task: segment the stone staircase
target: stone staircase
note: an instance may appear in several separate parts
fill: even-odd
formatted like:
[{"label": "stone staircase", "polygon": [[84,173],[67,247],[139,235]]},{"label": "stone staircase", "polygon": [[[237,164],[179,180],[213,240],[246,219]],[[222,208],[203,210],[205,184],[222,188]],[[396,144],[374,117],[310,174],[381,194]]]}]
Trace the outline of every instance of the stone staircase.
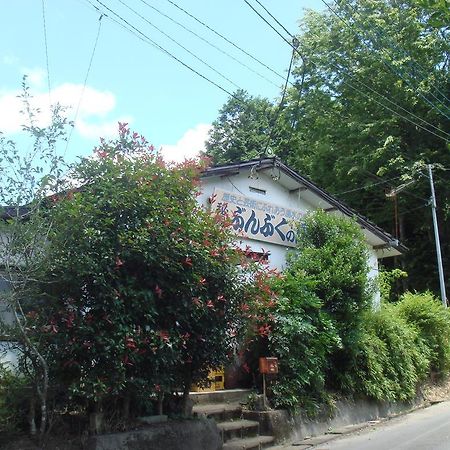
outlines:
[{"label": "stone staircase", "polygon": [[260,426],[258,421],[243,419],[242,409],[242,405],[246,400],[251,391],[246,389],[234,389],[214,392],[201,392],[191,393],[190,396],[194,403],[193,412],[199,416],[205,416],[214,419],[221,434],[223,446],[223,450],[259,450],[267,448],[274,443],[274,436],[260,435]]}]

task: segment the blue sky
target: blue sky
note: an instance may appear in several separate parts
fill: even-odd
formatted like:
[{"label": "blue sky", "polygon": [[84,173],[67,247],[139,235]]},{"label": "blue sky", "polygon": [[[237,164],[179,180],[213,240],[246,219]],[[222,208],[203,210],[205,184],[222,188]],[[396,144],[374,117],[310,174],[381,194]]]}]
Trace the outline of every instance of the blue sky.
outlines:
[{"label": "blue sky", "polygon": [[[0,51],[0,130],[14,136],[23,120],[18,113],[19,106],[16,97],[20,90],[22,75],[26,73],[36,104],[42,109],[44,122],[50,99],[68,105],[68,118],[73,120],[78,103],[82,97],[75,127],[66,155],[69,160],[90,154],[101,136],[111,136],[117,128],[117,121],[127,121],[134,130],[143,134],[170,159],[179,159],[184,155],[190,156],[201,148],[210,125],[227,99],[227,94],[190,71],[153,46],[139,39],[135,34],[125,30],[112,20],[120,17],[196,70],[231,92],[238,86],[253,94],[273,99],[279,96],[283,80],[209,31],[166,0],[101,0],[111,11],[106,10],[97,0],[44,0],[48,61],[48,73],[44,34],[44,17],[41,0],[15,0],[2,3]],[[291,52],[290,47],[241,0],[173,0],[180,6],[284,76],[288,66]],[[304,8],[320,9],[322,4],[319,0],[265,0],[264,4],[289,30],[296,31]],[[260,74],[256,74],[164,17],[149,5],[184,25]],[[83,86],[98,31],[100,12],[106,12],[102,19],[96,49],[83,95]],[[151,26],[149,21],[215,69],[208,67]]]}]

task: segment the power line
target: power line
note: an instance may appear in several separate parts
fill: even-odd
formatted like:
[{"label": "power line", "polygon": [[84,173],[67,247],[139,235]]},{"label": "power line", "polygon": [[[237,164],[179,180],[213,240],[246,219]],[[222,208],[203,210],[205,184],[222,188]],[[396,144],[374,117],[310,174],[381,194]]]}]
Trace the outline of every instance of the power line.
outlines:
[{"label": "power line", "polygon": [[[434,109],[435,109],[447,118],[450,118],[449,116],[442,111],[433,103],[421,93],[417,91],[417,88],[413,85],[411,81],[403,76],[400,71],[396,70],[388,60],[386,56],[381,61],[384,66],[395,75],[402,79],[406,84],[412,88],[416,95],[420,97]],[[354,30],[354,26],[351,24],[337,13],[336,10],[331,7],[326,0],[321,0],[333,14],[350,29]],[[355,36],[362,42],[363,42],[366,47],[370,49],[369,45],[365,41],[359,34],[358,31],[354,31]],[[418,118],[424,122],[427,122],[422,119],[410,112],[410,114]],[[385,55],[385,49],[381,48],[380,51]],[[428,124],[437,129],[439,129],[435,126],[428,123]],[[373,37],[371,42],[374,42]],[[354,23],[356,24],[356,20]]]},{"label": "power line", "polygon": [[332,195],[337,196],[338,196],[367,189],[376,186],[383,184],[385,184],[391,181],[397,180],[397,179],[401,178],[401,176],[397,176],[392,178],[367,185],[358,188],[352,189],[334,194]]},{"label": "power line", "polygon": [[189,12],[185,9],[180,6],[172,0],[166,0],[172,5],[194,20],[225,41],[262,66],[276,75],[284,81],[285,77],[266,64],[255,57],[247,51],[223,35]]},{"label": "power line", "polygon": [[[276,29],[259,11],[252,5],[247,1],[249,0],[244,0],[245,3],[272,29],[276,33],[281,37],[281,39],[285,41],[289,46],[293,47],[291,42]],[[291,33],[287,32],[287,33],[290,37],[294,36]],[[297,53],[301,56],[299,52]],[[277,23],[279,23],[278,20]],[[283,29],[285,29],[284,26]]]},{"label": "power line", "polygon": [[[448,142],[448,140],[428,129],[413,121],[408,117],[402,115],[388,106],[371,97],[363,91],[353,86],[349,83],[344,80],[341,80],[351,88],[356,90],[367,97],[367,98],[371,99],[384,108],[389,110],[398,116],[410,122],[426,131]],[[292,43],[291,43],[262,16],[247,0],[244,0],[247,5],[267,24],[286,42],[296,51]],[[394,102],[389,99],[376,91],[369,86],[364,83],[357,80],[351,75],[347,73],[348,76],[361,84],[376,94],[380,96],[389,101],[396,106],[399,107],[409,113],[409,111],[401,107]],[[264,10],[286,31],[289,36],[293,36],[270,12],[263,6]],[[409,194],[422,200],[427,201],[424,199],[414,194],[410,193]],[[262,6],[260,1],[256,0],[258,4]],[[334,65],[334,67],[339,68],[338,66]],[[422,121],[424,120],[420,118]],[[448,133],[444,133],[448,135]]]},{"label": "power line", "polygon": [[258,76],[274,86],[278,87],[278,85],[268,78],[259,72],[255,70],[240,60],[216,45],[203,37],[188,27],[174,19],[146,1],[144,0],[139,0],[143,3],[148,7],[177,25],[218,51],[239,64],[245,68]]},{"label": "power line", "polygon": [[241,89],[239,85],[238,85],[229,78],[219,71],[212,66],[179,42],[150,21],[145,17],[129,6],[122,0],[118,0],[119,2],[151,26],[185,51],[206,66],[222,78],[227,81],[231,84],[237,89]]},{"label": "power line", "polygon": [[52,104],[51,99],[51,84],[50,80],[49,59],[48,51],[47,32],[46,23],[45,4],[45,0],[42,0],[42,6],[43,28],[44,35],[45,55],[46,59],[47,79],[48,89],[49,103],[50,109]]},{"label": "power line", "polygon": [[[447,142],[450,140],[448,138],[441,136],[417,123],[408,117],[401,114],[397,111],[394,110],[385,104],[370,96],[365,92],[355,87],[344,79],[341,81],[346,85],[355,90],[394,114],[413,124],[413,125],[422,129]],[[407,110],[394,102],[387,97],[381,94],[365,83],[357,79],[352,75],[344,71],[348,77],[368,89],[375,94],[397,107],[412,115],[408,110]],[[245,3],[289,45],[294,48],[292,44],[249,3],[248,0],[244,0]],[[329,61],[332,66],[339,71],[343,73],[343,68]],[[439,130],[445,134],[450,136],[449,133]],[[295,50],[301,58],[303,56],[296,50]],[[316,66],[318,65],[312,61],[308,61]]]},{"label": "power line", "polygon": [[[283,90],[281,98],[272,123],[270,131],[264,150],[261,154],[261,156],[266,154],[269,144],[272,142],[274,130],[277,124],[280,112],[283,105],[286,93],[289,80],[294,59],[295,53],[294,49],[291,54],[291,57],[287,73],[286,79]],[[298,41],[294,38],[297,45],[298,45]]]},{"label": "power line", "polygon": [[[284,27],[282,23],[279,22],[277,18],[273,15],[272,14],[259,0],[255,0],[264,10],[285,32],[287,34],[292,38],[294,38],[294,36]],[[246,2],[249,6],[248,2]]]},{"label": "power line", "polygon": [[[195,74],[209,83],[215,86],[233,98],[238,99],[235,95],[222,86],[217,83],[204,75],[177,57],[160,45],[158,44],[137,28],[131,24],[125,19],[115,12],[110,8],[102,3],[100,0],[96,0],[101,6],[107,10],[117,17],[120,21],[124,22],[129,28],[128,28],[120,22],[115,19],[104,13],[102,14],[120,26],[130,32],[144,42],[156,48],[168,56],[176,61]],[[98,10],[96,6],[92,4],[91,0],[85,0],[89,3]]]},{"label": "power line", "polygon": [[92,65],[100,35],[103,15],[99,16],[97,32],[87,69],[82,89],[78,102],[75,113],[73,121],[73,125],[70,131],[66,144],[64,152],[63,157],[65,156],[75,127],[83,97],[85,92],[86,87],[89,75]]}]

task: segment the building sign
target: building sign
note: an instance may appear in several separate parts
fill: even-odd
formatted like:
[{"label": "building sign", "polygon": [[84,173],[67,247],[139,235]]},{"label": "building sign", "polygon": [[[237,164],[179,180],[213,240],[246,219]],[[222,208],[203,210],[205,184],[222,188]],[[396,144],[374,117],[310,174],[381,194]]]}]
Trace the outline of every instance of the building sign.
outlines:
[{"label": "building sign", "polygon": [[212,209],[223,215],[226,215],[232,219],[232,226],[235,231],[242,236],[251,239],[263,241],[281,245],[294,247],[296,244],[296,227],[298,222],[304,214],[302,212],[270,203],[250,198],[244,195],[234,193],[230,193],[216,188],[211,201]]}]

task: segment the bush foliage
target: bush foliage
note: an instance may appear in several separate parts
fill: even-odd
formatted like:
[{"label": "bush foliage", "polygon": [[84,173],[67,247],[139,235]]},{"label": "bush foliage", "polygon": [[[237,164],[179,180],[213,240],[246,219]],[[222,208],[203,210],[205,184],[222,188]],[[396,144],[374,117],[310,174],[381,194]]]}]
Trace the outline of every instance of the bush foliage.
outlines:
[{"label": "bush foliage", "polygon": [[280,296],[274,317],[274,331],[269,338],[269,346],[271,353],[277,354],[280,359],[280,370],[279,375],[272,388],[275,398],[275,405],[290,408],[297,408],[301,405],[311,407],[321,402],[324,396],[325,380],[325,375],[328,368],[331,354],[342,344],[336,331],[334,323],[326,312],[322,310],[322,302],[312,289],[311,282],[305,279],[302,273],[289,272],[281,280],[276,283],[275,289],[279,292]]},{"label": "bush foliage", "polygon": [[205,379],[209,369],[221,366],[236,346],[240,335],[253,323],[253,308],[271,294],[265,287],[265,271],[253,272],[250,266],[239,265],[243,256],[233,244],[235,238],[228,218],[213,215],[197,204],[199,176],[204,167],[193,161],[168,167],[145,140],[122,124],[118,141],[105,142],[96,150],[94,158],[85,159],[75,167],[72,178],[79,187],[51,197],[48,215],[54,226],[48,236],[47,261],[36,287],[37,294],[46,301],[28,311],[29,328],[37,331],[36,339],[51,354],[53,377],[65,386],[77,402],[95,404],[116,399],[127,401],[136,398],[142,403],[152,398],[161,400],[164,393],[184,392],[184,403],[192,383]]},{"label": "bush foliage", "polygon": [[428,372],[430,360],[430,352],[418,330],[399,315],[395,306],[385,305],[378,311],[369,311],[365,313],[361,325],[360,339],[357,345],[357,355],[356,362],[352,376],[355,382],[353,390],[378,400],[394,401],[399,400],[410,400],[416,395],[418,383],[424,379]]},{"label": "bush foliage", "polygon": [[401,300],[396,307],[396,312],[406,321],[418,330],[425,346],[429,349],[430,357],[430,370],[442,376],[448,373],[450,369],[450,311],[442,306],[441,302],[434,297],[429,291],[421,294],[417,293],[407,293],[402,296]]},{"label": "bush foliage", "polygon": [[369,271],[366,244],[358,225],[351,220],[318,211],[306,216],[298,229],[298,248],[290,255],[284,275],[276,286],[281,298],[275,311],[274,332],[270,339],[270,350],[280,358],[281,373],[274,387],[275,403],[286,407],[312,405],[322,398],[326,387],[342,387],[354,360],[361,316],[369,308],[371,291],[367,276]]},{"label": "bush foliage", "polygon": [[[269,340],[269,350],[280,358],[280,373],[273,385],[274,402],[278,406],[292,408],[316,406],[332,392],[355,396],[362,395],[376,400],[395,401],[409,401],[416,395],[419,384],[434,371],[443,376],[450,371],[450,313],[430,293],[418,294],[406,293],[395,305],[384,302],[378,311],[371,307],[372,284],[368,279],[368,265],[366,244],[361,232],[356,224],[350,220],[319,212],[308,215],[300,227],[297,251],[291,255],[283,277],[276,282],[275,290],[281,295],[274,314],[274,331]],[[389,294],[389,280],[384,279],[383,292]]]}]

